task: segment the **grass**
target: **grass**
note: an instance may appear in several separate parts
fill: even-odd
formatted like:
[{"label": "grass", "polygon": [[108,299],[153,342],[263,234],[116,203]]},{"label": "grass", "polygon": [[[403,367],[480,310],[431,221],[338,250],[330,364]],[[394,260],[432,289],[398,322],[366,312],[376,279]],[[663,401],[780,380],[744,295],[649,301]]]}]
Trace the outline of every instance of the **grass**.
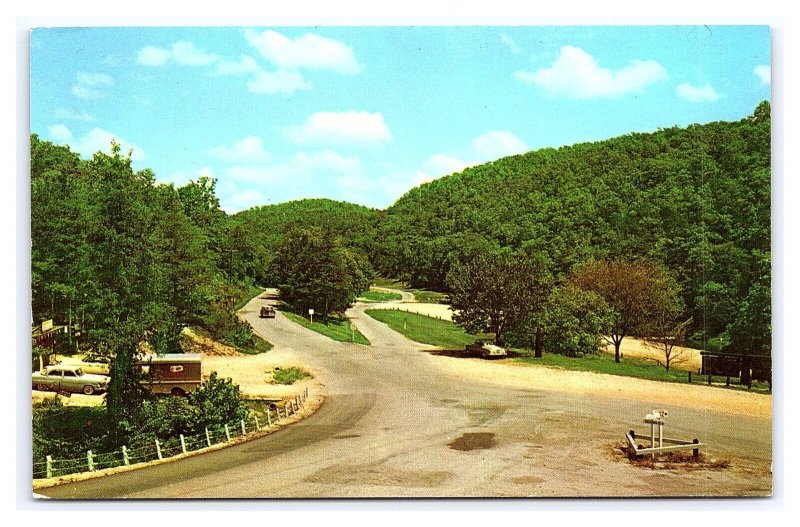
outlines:
[{"label": "grass", "polygon": [[413,294],[416,302],[425,303],[447,304],[449,301],[448,295],[445,293],[421,289],[410,289],[409,291]]},{"label": "grass", "polygon": [[480,338],[486,338],[486,335],[470,335],[461,328],[450,321],[436,319],[422,315],[397,310],[367,309],[365,313],[379,321],[385,323],[394,330],[414,341],[448,349],[460,349]]},{"label": "grass", "polygon": [[311,377],[311,375],[303,370],[295,367],[291,367],[289,368],[283,368],[279,370],[275,370],[273,373],[273,380],[279,384],[290,385],[299,380]]},{"label": "grass", "polygon": [[366,345],[370,344],[366,337],[357,330],[352,331],[348,318],[342,317],[329,317],[327,323],[323,323],[318,319],[312,323],[304,317],[288,311],[282,311],[282,314],[291,320],[306,328],[317,332],[334,340],[342,342],[354,342],[358,344]]},{"label": "grass", "polygon": [[[620,363],[616,363],[613,354],[603,353],[581,357],[570,357],[544,352],[542,358],[534,358],[530,356],[519,357],[511,360],[527,364],[559,368],[576,371],[584,371],[666,382],[688,383],[688,375],[687,371],[672,369],[668,371],[652,361],[636,358],[623,358]],[[758,393],[768,393],[768,383],[754,382],[752,391]],[[707,385],[707,377],[694,374],[692,380],[692,384]],[[746,386],[734,384],[733,379],[730,388],[735,389],[747,390]],[[531,352],[519,350],[526,354]],[[717,382],[721,379],[717,377]]]},{"label": "grass", "polygon": [[408,285],[404,282],[399,280],[387,278],[376,277],[373,281],[373,285],[380,287],[396,289],[406,289]]},{"label": "grass", "polygon": [[253,342],[253,347],[237,347],[237,350],[241,353],[248,355],[255,355],[265,353],[273,348],[273,345],[268,341],[262,338],[253,332],[252,336]]},{"label": "grass", "polygon": [[397,300],[402,300],[402,295],[398,293],[393,293],[381,291],[371,291],[365,291],[360,294],[358,300],[364,300],[370,302],[383,302]]},{"label": "grass", "polygon": [[235,312],[244,307],[251,299],[260,294],[265,290],[261,287],[253,285],[241,290],[236,293],[236,300],[233,309],[234,313]]}]

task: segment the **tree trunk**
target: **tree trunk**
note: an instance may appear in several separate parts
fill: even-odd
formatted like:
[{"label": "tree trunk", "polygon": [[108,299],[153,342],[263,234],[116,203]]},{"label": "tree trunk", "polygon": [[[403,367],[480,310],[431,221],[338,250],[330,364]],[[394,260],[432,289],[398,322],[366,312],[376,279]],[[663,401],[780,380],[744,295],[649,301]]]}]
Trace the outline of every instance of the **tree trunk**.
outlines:
[{"label": "tree trunk", "polygon": [[535,342],[534,357],[537,358],[542,358],[543,354],[543,333],[541,329],[536,330]]},{"label": "tree trunk", "polygon": [[617,339],[617,338],[614,339],[615,353],[615,360],[616,364],[621,362],[620,353],[620,348],[622,340],[621,338]]}]

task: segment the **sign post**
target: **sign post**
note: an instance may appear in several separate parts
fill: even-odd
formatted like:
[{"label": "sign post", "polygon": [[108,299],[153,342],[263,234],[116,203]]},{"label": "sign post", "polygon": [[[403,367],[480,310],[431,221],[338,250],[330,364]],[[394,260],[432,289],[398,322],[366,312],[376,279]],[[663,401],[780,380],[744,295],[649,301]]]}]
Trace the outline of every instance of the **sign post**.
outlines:
[{"label": "sign post", "polygon": [[310,320],[313,325],[313,321],[314,309],[310,309],[309,308],[308,313],[310,316]]}]

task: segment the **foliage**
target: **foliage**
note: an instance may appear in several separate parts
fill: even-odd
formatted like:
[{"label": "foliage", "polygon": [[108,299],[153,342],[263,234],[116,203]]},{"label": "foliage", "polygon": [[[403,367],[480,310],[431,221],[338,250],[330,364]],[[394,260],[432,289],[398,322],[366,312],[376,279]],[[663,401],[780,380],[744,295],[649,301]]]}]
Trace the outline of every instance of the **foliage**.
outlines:
[{"label": "foliage", "polygon": [[238,386],[228,378],[223,379],[218,377],[217,372],[212,372],[209,378],[201,384],[200,388],[189,394],[188,401],[192,408],[192,421],[195,431],[200,431],[205,427],[223,424],[247,418],[248,413]]},{"label": "foliage", "polygon": [[549,352],[574,357],[579,357],[598,353],[602,344],[603,335],[607,335],[612,326],[613,312],[606,302],[597,294],[567,285],[554,288],[549,295],[545,309],[543,325],[545,336],[544,348]]},{"label": "foliage", "polygon": [[354,342],[358,344],[366,345],[370,344],[369,340],[355,328],[348,319],[344,317],[330,317],[326,320],[320,321],[316,316],[313,323],[309,320],[300,315],[289,312],[283,312],[284,316],[308,329],[315,331],[334,340],[342,342]]},{"label": "foliage", "polygon": [[442,320],[422,315],[397,310],[375,309],[367,309],[365,313],[375,319],[386,324],[392,329],[414,341],[447,349],[462,349],[468,344],[474,343],[479,338],[487,339],[491,336],[484,334],[473,335],[465,332],[462,328],[447,320]]},{"label": "foliage", "polygon": [[290,385],[299,380],[311,377],[310,374],[299,368],[292,367],[290,368],[282,368],[273,372],[273,380],[279,384]]},{"label": "foliage", "polygon": [[578,267],[569,280],[571,284],[586,291],[594,292],[606,301],[613,310],[610,338],[615,347],[615,361],[620,362],[620,344],[627,335],[643,334],[646,330],[646,324],[664,312],[673,313],[678,299],[677,286],[671,276],[662,267],[647,261],[606,260],[597,260]]},{"label": "foliage", "polygon": [[486,332],[493,333],[497,344],[503,345],[504,332],[539,312],[544,304],[549,286],[550,278],[539,261],[525,255],[491,253],[481,254],[464,262],[456,262],[447,277],[451,304],[454,313],[453,321],[470,333]]},{"label": "foliage", "polygon": [[664,310],[653,318],[648,326],[648,333],[644,340],[646,345],[659,351],[664,358],[663,362],[659,360],[659,364],[664,366],[667,371],[675,364],[686,362],[688,358],[685,348],[680,348],[685,343],[688,329],[691,323],[691,319],[680,321],[676,320],[677,313],[670,313]]},{"label": "foliage", "polygon": [[332,313],[343,312],[353,303],[358,292],[368,289],[372,278],[372,270],[367,259],[361,254],[345,248],[337,237],[331,237],[319,228],[296,228],[292,227],[287,233],[276,249],[275,257],[273,261],[274,273],[278,280],[282,300],[290,305],[296,313],[305,313],[312,308],[317,315],[325,319]]},{"label": "foliage", "polygon": [[358,296],[359,299],[363,299],[369,302],[382,302],[398,300],[402,300],[402,295],[398,293],[388,292],[384,291],[370,290],[361,292]]}]

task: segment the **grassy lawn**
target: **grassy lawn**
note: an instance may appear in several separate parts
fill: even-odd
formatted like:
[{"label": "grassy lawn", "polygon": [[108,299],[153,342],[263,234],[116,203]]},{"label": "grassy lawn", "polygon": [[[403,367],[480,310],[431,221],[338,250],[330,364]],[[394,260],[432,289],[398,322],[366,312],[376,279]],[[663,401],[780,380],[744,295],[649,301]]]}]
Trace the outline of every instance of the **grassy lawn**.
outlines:
[{"label": "grassy lawn", "polygon": [[290,385],[299,380],[311,377],[311,375],[303,370],[295,367],[291,367],[289,368],[283,368],[279,370],[275,370],[273,373],[273,380],[279,384]]},{"label": "grassy lawn", "polygon": [[330,317],[327,323],[316,320],[312,323],[304,317],[288,311],[281,311],[281,313],[291,320],[307,328],[340,342],[353,342],[365,345],[369,345],[369,341],[357,330],[352,334],[349,319],[342,317]]},{"label": "grassy lawn", "polygon": [[370,302],[383,302],[397,300],[402,300],[402,295],[398,293],[393,293],[381,291],[371,291],[364,291],[359,295],[358,300],[364,300]]},{"label": "grassy lawn", "polygon": [[417,342],[428,344],[448,349],[462,349],[467,344],[472,343],[479,338],[488,338],[484,335],[472,336],[450,321],[436,319],[422,315],[395,310],[367,309],[365,313],[379,321],[385,323],[394,330]]},{"label": "grassy lawn", "polygon": [[[577,358],[548,353],[544,353],[542,358],[535,359],[529,356],[515,358],[510,360],[527,364],[559,368],[578,371],[586,371],[666,382],[688,383],[688,375],[686,371],[672,369],[668,372],[661,366],[651,361],[635,358],[623,358],[620,364],[615,363],[613,354],[604,353]],[[754,382],[752,392],[767,393],[769,387],[767,383]],[[707,377],[693,374],[692,384],[707,385]],[[713,386],[724,385],[725,379],[716,376],[713,380]],[[732,379],[730,388],[747,390],[746,386],[735,384],[736,379]],[[530,352],[520,350],[523,354]]]},{"label": "grassy lawn", "polygon": [[373,285],[380,287],[396,289],[405,289],[408,285],[404,282],[399,280],[386,278],[376,277],[373,281]]}]

